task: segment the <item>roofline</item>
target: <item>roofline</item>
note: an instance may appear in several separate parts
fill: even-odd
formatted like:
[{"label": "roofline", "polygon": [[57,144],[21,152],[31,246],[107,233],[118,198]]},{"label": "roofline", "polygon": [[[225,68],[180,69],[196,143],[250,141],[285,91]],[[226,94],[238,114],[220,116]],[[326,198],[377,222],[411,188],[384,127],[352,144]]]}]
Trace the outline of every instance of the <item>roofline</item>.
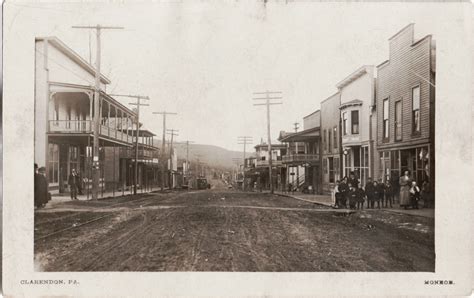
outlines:
[{"label": "roofline", "polygon": [[374,66],[372,65],[363,65],[356,70],[351,73],[338,83],[336,85],[337,88],[340,89],[346,86],[355,80],[359,78],[363,75],[370,72],[368,72],[369,68],[372,68],[372,70]]},{"label": "roofline", "polygon": [[386,65],[384,64],[388,64],[390,60],[386,59],[388,60],[383,61],[383,62],[376,66],[378,68],[384,66]]},{"label": "roofline", "polygon": [[[261,147],[268,147],[268,144],[258,144],[254,146],[254,148]],[[271,144],[272,147],[282,146],[280,147],[284,148],[282,147],[286,148],[286,145],[284,144]]]},{"label": "roofline", "polygon": [[392,40],[394,38],[402,32],[406,30],[407,28],[412,27],[416,24],[414,23],[410,23],[404,27],[398,31],[398,32],[391,36],[388,40]]},{"label": "roofline", "polygon": [[301,131],[287,134],[284,138],[278,139],[282,142],[286,142],[284,140],[291,137],[297,136],[302,134],[309,133],[315,131],[320,131],[320,126],[311,128]]},{"label": "roofline", "polygon": [[432,34],[429,34],[427,35],[415,42],[411,44],[411,47],[413,47],[419,44],[425,40],[427,39],[431,39],[432,38]]},{"label": "roofline", "polygon": [[[91,75],[95,75],[95,71],[96,71],[95,67],[90,64],[82,57],[76,52],[65,44],[65,43],[55,36],[48,36],[46,37],[35,37],[35,42],[43,41],[47,40],[49,44],[53,45],[55,47],[75,62],[79,64],[82,68],[89,72]],[[100,73],[101,81],[105,84],[109,84],[112,82],[106,76]]]},{"label": "roofline", "polygon": [[306,116],[303,117],[303,119],[308,118],[310,116],[315,114],[319,112],[320,114],[320,109],[317,110],[311,113]]},{"label": "roofline", "polygon": [[333,97],[338,94],[340,95],[340,93],[338,90],[337,92],[328,97],[319,103],[321,104],[327,101]]}]

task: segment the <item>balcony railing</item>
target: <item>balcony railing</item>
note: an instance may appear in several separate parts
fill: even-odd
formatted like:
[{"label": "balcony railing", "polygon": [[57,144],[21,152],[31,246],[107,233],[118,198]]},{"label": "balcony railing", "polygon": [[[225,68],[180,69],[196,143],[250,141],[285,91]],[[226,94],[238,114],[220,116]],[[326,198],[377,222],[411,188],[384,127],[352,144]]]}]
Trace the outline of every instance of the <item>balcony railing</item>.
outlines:
[{"label": "balcony railing", "polygon": [[319,155],[317,154],[290,154],[292,155],[287,155],[283,156],[283,163],[303,163],[318,162],[319,160]]},{"label": "balcony railing", "polygon": [[[269,160],[257,160],[256,162],[256,166],[258,167],[262,167],[269,166]],[[281,166],[282,164],[282,160],[272,160],[272,166]]]},{"label": "balcony railing", "polygon": [[[92,133],[92,120],[49,120],[49,133]],[[109,137],[113,139],[120,140],[129,143],[132,141],[132,136],[128,135],[127,133],[105,125],[101,125],[99,130],[100,136],[105,136]]]},{"label": "balcony railing", "polygon": [[89,120],[52,120],[50,121],[49,122],[49,132],[67,132],[71,133],[90,132],[91,130],[91,121]]}]

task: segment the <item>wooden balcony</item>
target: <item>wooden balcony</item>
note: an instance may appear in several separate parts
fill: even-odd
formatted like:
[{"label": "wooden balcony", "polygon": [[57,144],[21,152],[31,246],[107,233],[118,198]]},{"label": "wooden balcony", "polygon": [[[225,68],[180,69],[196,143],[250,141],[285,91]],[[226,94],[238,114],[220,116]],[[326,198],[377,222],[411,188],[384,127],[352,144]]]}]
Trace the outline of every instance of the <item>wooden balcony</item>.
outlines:
[{"label": "wooden balcony", "polygon": [[298,165],[307,163],[312,164],[320,163],[319,162],[319,155],[317,154],[292,154],[288,155],[284,155],[282,160],[284,164],[291,164]]},{"label": "wooden balcony", "polygon": [[[256,167],[268,167],[269,165],[269,161],[267,160],[257,160],[256,163]],[[272,166],[276,167],[281,166],[282,166],[282,160],[280,159],[276,159],[278,160],[272,160]]]},{"label": "wooden balcony", "polygon": [[[48,133],[51,134],[69,135],[78,134],[93,134],[92,124],[92,120],[50,120],[49,122]],[[115,141],[120,141],[121,143],[132,144],[133,138],[131,135],[127,134],[127,131],[123,131],[115,128],[103,125],[100,125],[99,130],[99,137]]]}]

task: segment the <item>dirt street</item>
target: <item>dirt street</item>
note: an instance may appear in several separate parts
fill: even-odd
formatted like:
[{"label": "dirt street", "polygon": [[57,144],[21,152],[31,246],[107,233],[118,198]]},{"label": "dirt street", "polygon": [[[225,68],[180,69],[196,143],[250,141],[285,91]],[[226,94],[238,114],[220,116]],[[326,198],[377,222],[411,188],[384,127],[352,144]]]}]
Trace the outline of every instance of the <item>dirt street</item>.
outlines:
[{"label": "dirt street", "polygon": [[433,219],[375,210],[357,212],[352,214],[338,213],[325,207],[275,195],[213,189],[213,190],[150,194],[133,197],[95,201],[64,202],[50,209],[35,211],[35,261],[37,270],[46,271],[434,271],[435,265],[434,240],[434,223]]}]

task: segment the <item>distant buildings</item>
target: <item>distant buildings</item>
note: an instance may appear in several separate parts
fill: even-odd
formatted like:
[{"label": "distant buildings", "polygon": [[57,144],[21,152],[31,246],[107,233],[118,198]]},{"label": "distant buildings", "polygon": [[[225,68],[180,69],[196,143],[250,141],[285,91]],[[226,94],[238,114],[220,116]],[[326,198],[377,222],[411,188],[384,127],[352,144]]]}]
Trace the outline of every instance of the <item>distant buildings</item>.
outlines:
[{"label": "distant buildings", "polygon": [[399,177],[407,170],[419,185],[428,181],[432,192],[434,188],[434,159],[435,73],[435,44],[430,34],[414,41],[414,24],[410,24],[389,39],[389,59],[376,67],[369,65],[360,67],[336,84],[338,92],[321,102],[320,110],[312,113],[304,118],[305,127],[303,131],[291,133],[282,131],[278,140],[286,145],[286,152],[282,150],[282,183],[295,186],[301,191],[308,191],[318,193],[331,193],[337,180],[354,173],[363,185],[371,178],[385,181],[389,179],[397,186]]}]

